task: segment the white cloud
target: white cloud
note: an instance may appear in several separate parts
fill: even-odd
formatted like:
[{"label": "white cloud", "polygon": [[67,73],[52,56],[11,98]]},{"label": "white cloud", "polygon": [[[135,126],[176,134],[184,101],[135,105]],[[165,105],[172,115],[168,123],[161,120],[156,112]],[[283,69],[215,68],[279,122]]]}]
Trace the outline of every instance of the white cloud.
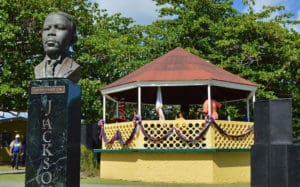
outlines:
[{"label": "white cloud", "polygon": [[[155,4],[155,2],[151,0],[91,0],[92,2],[96,2],[100,4],[100,9],[107,9],[107,11],[110,15],[118,12],[122,14],[123,16],[132,18],[135,22],[135,24],[147,25],[152,23],[152,21],[158,19],[158,13],[155,11],[159,8]],[[299,0],[255,0],[256,2],[253,8],[257,12],[261,11],[263,6],[270,6],[283,5],[287,8],[285,12],[293,13],[296,15],[292,19],[300,20],[300,5]],[[293,28],[299,32],[300,32],[300,26],[296,25],[292,25],[288,28]],[[271,16],[275,16],[283,12],[276,12]],[[240,0],[233,0],[236,1],[242,1]],[[246,11],[246,9],[243,10]]]},{"label": "white cloud", "polygon": [[[300,32],[300,25],[299,24],[297,25],[292,25],[291,27],[297,31],[299,34]],[[296,18],[295,19],[299,21],[300,21],[300,10],[298,10],[296,14]]]},{"label": "white cloud", "polygon": [[254,7],[253,7],[256,12],[257,10],[257,12],[262,10],[263,6],[270,6],[283,5],[287,4],[286,0],[256,0],[255,3]]},{"label": "white cloud", "polygon": [[296,20],[300,20],[300,10],[298,10],[296,14]]},{"label": "white cloud", "polygon": [[157,19],[158,14],[156,11],[157,8],[155,4],[156,3],[151,0],[93,0],[93,2],[95,2],[99,3],[100,7],[100,9],[106,9],[107,11],[110,15],[116,13],[121,13],[123,16],[133,18],[136,24],[144,24],[142,25],[150,24],[156,19]]},{"label": "white cloud", "polygon": [[[257,12],[261,11],[263,8],[263,6],[285,6],[285,9],[286,10],[273,13],[271,17],[273,17],[279,15],[283,13],[292,13],[295,15],[290,19],[295,20],[300,20],[300,7],[299,0],[255,0],[255,4],[253,7],[254,11]],[[286,27],[295,29],[296,31],[300,33],[300,25],[289,25]],[[244,12],[246,12],[247,8],[246,9],[245,7]]]}]

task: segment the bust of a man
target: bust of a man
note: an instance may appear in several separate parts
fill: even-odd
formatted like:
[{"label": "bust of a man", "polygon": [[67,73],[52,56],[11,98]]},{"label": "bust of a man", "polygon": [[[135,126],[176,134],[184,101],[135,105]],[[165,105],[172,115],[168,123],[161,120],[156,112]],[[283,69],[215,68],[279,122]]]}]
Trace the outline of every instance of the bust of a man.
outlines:
[{"label": "bust of a man", "polygon": [[46,18],[44,22],[42,34],[42,38],[43,46],[46,55],[43,61],[35,67],[35,79],[52,78],[66,78],[76,83],[80,77],[80,66],[70,57],[69,48],[74,45],[77,39],[76,26],[71,16],[63,12],[54,12],[49,14]]}]

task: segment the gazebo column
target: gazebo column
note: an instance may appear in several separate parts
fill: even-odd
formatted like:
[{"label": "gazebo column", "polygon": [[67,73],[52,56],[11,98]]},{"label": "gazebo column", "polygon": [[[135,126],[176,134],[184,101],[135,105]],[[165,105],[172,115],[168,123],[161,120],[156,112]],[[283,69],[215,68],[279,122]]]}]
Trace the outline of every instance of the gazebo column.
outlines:
[{"label": "gazebo column", "polygon": [[208,101],[208,115],[211,116],[211,86],[212,85],[208,84],[207,91],[208,99],[207,97]]},{"label": "gazebo column", "polygon": [[119,102],[117,100],[116,105],[116,117],[119,118],[119,109],[118,111],[119,107]]},{"label": "gazebo column", "polygon": [[106,98],[104,94],[103,96],[103,120],[106,121],[106,116],[105,118],[106,114]]},{"label": "gazebo column", "polygon": [[142,116],[141,115],[141,88],[139,85],[138,90],[138,115]]},{"label": "gazebo column", "polygon": [[247,98],[246,103],[247,101],[247,121],[250,121],[250,100],[252,96],[252,105],[254,108],[255,96],[255,91],[252,91]]},{"label": "gazebo column", "polygon": [[256,100],[255,91],[253,91],[252,98],[252,103],[253,109],[255,105],[254,104]]},{"label": "gazebo column", "polygon": [[249,99],[248,97],[246,101],[246,105],[247,109],[246,107],[247,111],[247,121],[250,121],[250,114],[249,103]]}]

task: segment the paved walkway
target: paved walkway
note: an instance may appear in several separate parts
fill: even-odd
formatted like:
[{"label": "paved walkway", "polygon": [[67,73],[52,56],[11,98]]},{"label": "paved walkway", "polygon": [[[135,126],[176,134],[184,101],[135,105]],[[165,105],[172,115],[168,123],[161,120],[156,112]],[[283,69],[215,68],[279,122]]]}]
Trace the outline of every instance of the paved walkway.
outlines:
[{"label": "paved walkway", "polygon": [[[24,187],[24,183],[20,182],[0,182],[0,186],[3,187]],[[110,185],[94,184],[80,184],[81,187],[125,187],[126,186],[115,185]],[[126,187],[139,187],[137,186],[129,186],[127,184]]]},{"label": "paved walkway", "polygon": [[0,171],[0,175],[5,174],[20,174],[25,173],[25,170],[12,170],[10,171]]}]

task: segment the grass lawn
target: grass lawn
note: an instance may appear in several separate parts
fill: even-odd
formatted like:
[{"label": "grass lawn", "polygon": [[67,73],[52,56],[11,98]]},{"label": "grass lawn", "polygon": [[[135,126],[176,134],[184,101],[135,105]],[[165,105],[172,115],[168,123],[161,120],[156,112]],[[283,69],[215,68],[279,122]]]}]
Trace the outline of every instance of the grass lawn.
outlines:
[{"label": "grass lawn", "polygon": [[[122,185],[126,186],[126,185],[130,186],[151,187],[250,187],[249,183],[229,184],[184,184],[164,183],[155,183],[135,182],[130,181],[116,180],[100,179],[96,177],[90,178],[88,178],[84,177],[86,178],[81,178],[80,183],[85,184],[94,184],[115,185]],[[25,174],[4,174],[0,175],[0,182],[3,181],[11,181],[24,182],[25,180]],[[6,166],[0,165],[0,171],[11,171],[12,169],[8,166]],[[24,169],[24,167],[20,167],[20,169]]]},{"label": "grass lawn", "polygon": [[250,187],[250,184],[246,183],[232,184],[184,184],[166,183],[154,183],[136,182],[127,181],[117,180],[111,180],[94,178],[86,179],[88,178],[84,179],[81,179],[81,183],[84,184],[96,184],[115,185],[127,185],[132,186],[151,187]]}]

